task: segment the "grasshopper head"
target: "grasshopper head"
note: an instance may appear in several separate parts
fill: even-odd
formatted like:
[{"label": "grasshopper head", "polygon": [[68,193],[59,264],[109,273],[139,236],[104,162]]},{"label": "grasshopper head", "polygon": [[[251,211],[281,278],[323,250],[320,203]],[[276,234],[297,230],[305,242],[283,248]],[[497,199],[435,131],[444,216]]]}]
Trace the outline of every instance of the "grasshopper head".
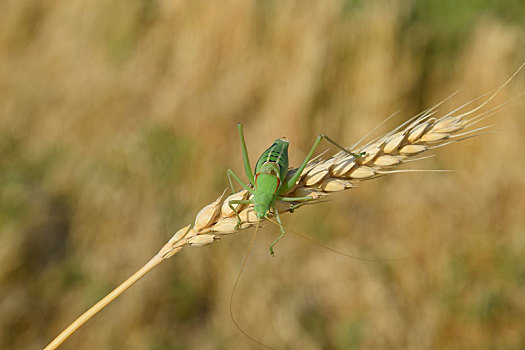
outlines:
[{"label": "grasshopper head", "polygon": [[272,201],[272,195],[264,193],[259,193],[256,197],[254,206],[254,210],[258,219],[261,220],[265,218],[270,208],[270,205]]},{"label": "grasshopper head", "polygon": [[268,205],[264,203],[258,203],[254,205],[254,208],[257,218],[260,220],[264,219],[269,210],[269,205]]}]

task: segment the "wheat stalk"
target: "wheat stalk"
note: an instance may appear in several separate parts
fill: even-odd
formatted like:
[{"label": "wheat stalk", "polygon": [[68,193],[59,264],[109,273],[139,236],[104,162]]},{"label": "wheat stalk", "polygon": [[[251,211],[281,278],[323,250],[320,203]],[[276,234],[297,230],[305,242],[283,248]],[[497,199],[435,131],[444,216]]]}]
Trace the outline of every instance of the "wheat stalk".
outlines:
[{"label": "wheat stalk", "polygon": [[[482,103],[478,106],[465,112],[460,111],[488,94],[479,97],[438,118],[433,116],[437,113],[437,108],[454,94],[430,109],[410,119],[385,135],[363,145],[359,141],[348,150],[356,154],[364,152],[364,156],[356,158],[349,154],[341,151],[329,158],[323,160],[320,156],[310,161],[295,185],[288,193],[284,194],[288,197],[312,197],[308,204],[314,203],[331,194],[356,187],[360,182],[399,172],[422,171],[426,170],[396,170],[395,168],[410,161],[424,159],[429,157],[416,157],[425,152],[459,141],[486,133],[487,126],[470,129],[475,124],[501,111],[511,100],[482,113],[475,114],[497,95],[518,73],[525,66],[524,62],[514,74]],[[229,200],[246,199],[251,196],[248,191],[242,190],[226,197],[226,189],[215,201],[202,208],[196,216],[195,222],[178,230],[150,261],[109,294],[79,317],[55,338],[44,350],[54,350],[81,326],[157,265],[173,256],[187,246],[199,247],[213,243],[222,236],[235,233],[256,225],[257,219],[252,205],[237,205],[236,210],[239,214],[241,221],[239,226],[235,214],[228,205]],[[291,206],[299,207],[305,203],[277,201],[276,208],[280,213],[291,212]],[[292,169],[287,173],[289,178],[297,169]],[[272,218],[274,214],[269,213],[267,217]]]}]

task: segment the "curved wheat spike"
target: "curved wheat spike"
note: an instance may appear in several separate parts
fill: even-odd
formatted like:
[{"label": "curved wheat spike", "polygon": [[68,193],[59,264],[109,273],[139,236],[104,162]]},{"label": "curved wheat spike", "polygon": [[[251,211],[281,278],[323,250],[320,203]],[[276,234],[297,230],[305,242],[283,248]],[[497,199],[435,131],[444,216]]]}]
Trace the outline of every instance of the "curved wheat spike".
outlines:
[{"label": "curved wheat spike", "polygon": [[[357,159],[342,152],[338,152],[334,156],[324,159],[317,157],[309,163],[293,188],[285,195],[291,197],[301,197],[308,196],[313,199],[308,204],[318,203],[331,194],[353,188],[359,183],[394,173],[422,171],[420,170],[392,170],[392,168],[410,161],[424,158],[417,158],[421,153],[487,133],[479,133],[481,129],[471,130],[478,133],[471,135],[464,129],[478,122],[480,116],[486,117],[492,113],[496,113],[502,111],[497,107],[469,119],[463,118],[478,111],[489,103],[521,70],[525,66],[524,62],[515,72],[480,105],[470,110],[457,115],[454,114],[490,92],[468,102],[439,118],[434,117],[437,113],[437,107],[455,93],[433,107],[415,116],[384,135],[369,142],[364,146],[357,146],[350,149],[353,153],[367,152],[364,156]],[[44,350],[55,349],[82,325],[157,265],[179,252],[183,247],[190,246],[198,247],[213,243],[223,235],[232,234],[254,226],[257,221],[251,204],[244,207],[238,212],[242,222],[238,225],[232,213],[225,212],[221,209],[225,201],[239,193],[226,197],[224,193],[198,213],[194,225],[189,225],[176,232],[173,236],[148,263],[94,306],[83,314],[55,338]],[[279,213],[290,212],[290,205],[295,205],[295,211],[304,203],[292,203],[277,206]],[[289,176],[296,170],[290,169]],[[307,176],[316,173],[315,177]]]}]

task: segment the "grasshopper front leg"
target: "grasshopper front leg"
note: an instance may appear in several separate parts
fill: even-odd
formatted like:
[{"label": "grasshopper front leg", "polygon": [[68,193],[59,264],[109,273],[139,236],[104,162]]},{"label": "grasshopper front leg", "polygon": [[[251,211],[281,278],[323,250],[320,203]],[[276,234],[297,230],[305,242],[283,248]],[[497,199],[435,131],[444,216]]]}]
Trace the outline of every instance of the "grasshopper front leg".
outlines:
[{"label": "grasshopper front leg", "polygon": [[279,216],[279,214],[274,204],[273,208],[274,214],[275,212],[276,219],[279,225],[281,233],[271,244],[269,250],[270,248],[270,253],[272,256],[276,256],[275,255],[273,248],[276,243],[284,237],[286,232],[285,231]]},{"label": "grasshopper front leg", "polygon": [[[251,194],[253,194],[253,190],[241,180],[240,179],[231,169],[228,169],[227,172],[228,179],[231,187],[232,193],[234,195],[235,191],[231,177],[233,176],[234,179],[246,190]],[[233,207],[234,204],[250,204],[253,202],[249,200],[232,200],[227,202],[230,209],[234,212],[236,216],[238,221],[236,227],[235,225],[235,230],[239,229],[241,224],[241,220],[236,208]]]},{"label": "grasshopper front leg", "polygon": [[238,230],[240,227],[241,223],[241,219],[236,209],[236,208],[233,207],[233,205],[237,204],[250,204],[253,202],[249,200],[232,200],[227,202],[230,209],[234,212],[237,218],[237,223],[235,227],[235,230]]}]

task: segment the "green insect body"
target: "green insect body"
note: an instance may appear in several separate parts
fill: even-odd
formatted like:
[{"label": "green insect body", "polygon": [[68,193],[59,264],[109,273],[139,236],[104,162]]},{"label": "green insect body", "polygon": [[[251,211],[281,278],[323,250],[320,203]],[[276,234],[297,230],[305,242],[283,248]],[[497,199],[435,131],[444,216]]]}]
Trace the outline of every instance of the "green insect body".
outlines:
[{"label": "green insect body", "polygon": [[276,201],[281,189],[288,172],[288,148],[289,142],[285,139],[277,139],[261,156],[256,164],[254,182],[254,198],[253,196],[254,208],[258,219],[264,219],[270,208]]},{"label": "green insect body", "polygon": [[[275,207],[276,200],[299,203],[313,200],[313,197],[286,197],[282,195],[287,193],[296,183],[321,140],[325,139],[343,151],[357,158],[363,154],[355,154],[347,150],[338,144],[326,135],[322,134],[318,136],[307,156],[294,174],[287,181],[289,159],[288,161],[288,149],[289,143],[285,138],[277,139],[260,157],[255,166],[255,176],[251,169],[244,138],[242,124],[238,122],[238,129],[242,148],[245,171],[251,186],[246,185],[230,168],[227,172],[232,192],[235,192],[231,178],[232,177],[248,191],[253,197],[249,200],[231,200],[227,203],[237,216],[238,221],[237,228],[241,225],[241,220],[236,209],[232,206],[242,204],[253,204],[258,221],[264,219],[270,211],[274,214],[280,227],[281,233],[270,245],[270,252],[272,256],[274,255],[273,246],[285,235],[285,231],[280,219],[279,214]],[[298,205],[290,205],[290,212]]]}]

